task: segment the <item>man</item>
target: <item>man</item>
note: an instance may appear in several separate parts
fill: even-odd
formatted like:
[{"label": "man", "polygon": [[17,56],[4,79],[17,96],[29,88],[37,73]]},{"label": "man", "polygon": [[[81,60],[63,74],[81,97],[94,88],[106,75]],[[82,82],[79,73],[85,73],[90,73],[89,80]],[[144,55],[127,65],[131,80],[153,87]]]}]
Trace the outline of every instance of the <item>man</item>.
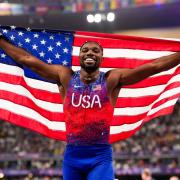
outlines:
[{"label": "man", "polygon": [[146,78],[156,73],[167,70],[179,64],[180,62],[180,52],[171,55],[157,59],[150,63],[141,66],[135,69],[115,69],[104,73],[99,70],[100,65],[103,60],[103,49],[97,42],[87,42],[81,46],[79,57],[80,60],[81,70],[74,73],[72,70],[60,65],[49,65],[43,62],[22,49],[14,46],[1,37],[0,42],[0,47],[11,57],[17,62],[26,66],[47,79],[55,80],[57,82],[64,105],[64,111],[66,123],[67,141],[67,146],[64,157],[63,168],[63,176],[65,180],[77,179],[78,180],[85,178],[89,180],[102,180],[114,179],[112,164],[112,149],[108,142],[110,127],[110,122],[113,115],[113,111],[121,86],[133,84]]}]

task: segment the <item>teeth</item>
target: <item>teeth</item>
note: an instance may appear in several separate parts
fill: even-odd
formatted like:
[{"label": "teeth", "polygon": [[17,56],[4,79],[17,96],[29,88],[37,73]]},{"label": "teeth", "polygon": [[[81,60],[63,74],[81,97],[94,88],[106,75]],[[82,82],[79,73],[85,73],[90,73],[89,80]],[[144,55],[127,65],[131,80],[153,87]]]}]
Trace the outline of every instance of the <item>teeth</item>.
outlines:
[{"label": "teeth", "polygon": [[93,61],[95,60],[91,58],[87,58],[87,59],[84,60],[86,61]]}]

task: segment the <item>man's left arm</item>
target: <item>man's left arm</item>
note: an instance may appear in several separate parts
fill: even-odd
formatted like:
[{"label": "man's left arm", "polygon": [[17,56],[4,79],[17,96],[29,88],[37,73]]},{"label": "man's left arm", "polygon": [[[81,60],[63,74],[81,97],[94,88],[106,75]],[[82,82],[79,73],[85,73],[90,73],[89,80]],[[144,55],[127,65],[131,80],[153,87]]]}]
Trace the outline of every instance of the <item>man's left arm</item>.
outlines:
[{"label": "man's left arm", "polygon": [[161,58],[156,59],[150,63],[148,63],[133,69],[119,69],[111,70],[116,74],[119,79],[118,82],[119,80],[118,84],[124,85],[128,85],[136,83],[148,77],[161,72],[164,71],[168,70],[180,64],[180,52],[178,52],[171,55],[161,57]]}]

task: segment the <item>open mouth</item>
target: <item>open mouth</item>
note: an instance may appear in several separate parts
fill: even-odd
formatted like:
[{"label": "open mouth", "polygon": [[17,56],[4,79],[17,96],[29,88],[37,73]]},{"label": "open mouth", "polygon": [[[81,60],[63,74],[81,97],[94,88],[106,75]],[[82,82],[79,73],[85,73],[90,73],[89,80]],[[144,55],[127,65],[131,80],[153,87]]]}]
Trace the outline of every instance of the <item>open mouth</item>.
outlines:
[{"label": "open mouth", "polygon": [[94,59],[90,58],[86,58],[84,62],[89,63],[94,63],[96,61]]}]

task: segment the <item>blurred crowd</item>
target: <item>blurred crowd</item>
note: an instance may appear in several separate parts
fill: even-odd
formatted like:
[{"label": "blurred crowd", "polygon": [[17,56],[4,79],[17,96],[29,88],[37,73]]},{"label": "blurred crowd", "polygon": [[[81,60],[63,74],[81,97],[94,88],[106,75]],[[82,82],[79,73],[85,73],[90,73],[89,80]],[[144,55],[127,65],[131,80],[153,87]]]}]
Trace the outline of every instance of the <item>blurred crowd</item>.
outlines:
[{"label": "blurred crowd", "polygon": [[[147,123],[132,137],[126,140],[113,144],[114,158],[115,159],[114,164],[115,169],[121,173],[127,170],[128,173],[132,169],[138,174],[137,166],[140,170],[147,167],[152,169],[154,166],[156,173],[164,168],[172,169],[180,167],[180,103],[176,104],[173,114],[155,119]],[[42,168],[57,168],[61,167],[62,157],[65,147],[65,143],[63,142],[57,141],[50,139],[26,129],[12,125],[4,121],[0,121],[0,159],[1,163],[0,168],[11,168],[20,169],[33,168],[37,169]]]},{"label": "blurred crowd", "polygon": [[177,2],[180,0],[145,0],[147,1],[139,0],[87,0],[53,0],[55,1],[47,0],[34,0],[30,1],[24,0],[0,0],[0,15],[12,15],[31,14],[35,14],[44,15],[48,14],[67,13],[89,12],[103,11],[107,11],[116,10],[123,8],[136,7],[150,5],[155,5],[160,6],[158,5],[169,3]]}]

